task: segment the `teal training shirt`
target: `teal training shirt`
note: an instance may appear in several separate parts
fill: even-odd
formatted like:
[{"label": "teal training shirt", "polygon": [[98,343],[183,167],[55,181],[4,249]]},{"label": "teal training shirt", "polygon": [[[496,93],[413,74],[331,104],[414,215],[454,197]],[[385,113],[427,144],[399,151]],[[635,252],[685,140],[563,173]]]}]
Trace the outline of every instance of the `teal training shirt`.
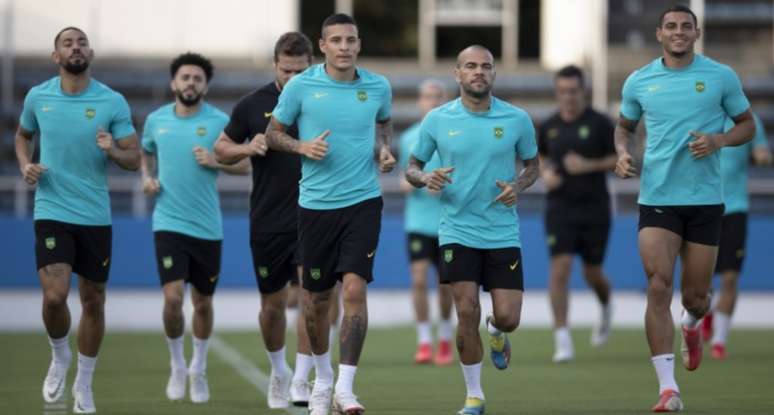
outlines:
[{"label": "teal training shirt", "polygon": [[[748,166],[753,149],[759,147],[768,147],[768,143],[763,125],[758,116],[754,114],[754,118],[756,127],[756,132],[752,141],[736,147],[724,147],[720,149],[721,168],[723,183],[723,196],[725,207],[725,214],[744,212],[749,211],[748,182]],[[724,130],[727,131],[734,127],[734,121],[727,117]]]},{"label": "teal training shirt", "polygon": [[61,79],[57,76],[32,88],[25,98],[20,123],[23,129],[40,135],[40,163],[48,168],[40,178],[35,194],[34,220],[54,220],[77,225],[102,226],[111,225],[111,212],[106,173],[107,156],[97,145],[97,133],[100,128],[112,134],[115,140],[127,138],[136,132],[132,124],[129,105],[122,95],[93,78],[85,90],[75,95],[66,94],[61,87]]},{"label": "teal training shirt", "polygon": [[[437,238],[441,206],[439,195],[434,195],[425,188],[412,190],[406,197],[404,213],[404,225],[406,233],[414,233]],[[400,164],[403,170],[406,171],[411,154],[419,139],[420,122],[409,127],[400,137]],[[432,171],[441,167],[437,152],[424,167],[424,171]]]},{"label": "teal training shirt", "polygon": [[623,86],[621,109],[622,117],[637,122],[644,113],[647,139],[641,175],[639,203],[646,205],[709,205],[722,203],[722,183],[720,171],[720,156],[718,152],[701,159],[694,159],[687,144],[695,139],[688,132],[693,131],[710,134],[722,132],[725,118],[738,116],[749,109],[749,103],[742,90],[741,84],[735,72],[729,67],[697,54],[691,64],[681,69],[666,68],[660,57],[630,75]]},{"label": "teal training shirt", "polygon": [[284,87],[272,114],[275,119],[287,127],[297,122],[300,141],[310,141],[326,130],[331,130],[326,140],[329,145],[327,155],[320,161],[302,158],[302,173],[299,202],[300,206],[308,209],[327,210],[347,207],[362,201],[380,196],[381,192],[377,177],[377,167],[374,157],[376,122],[390,119],[392,95],[390,84],[384,77],[361,68],[356,68],[358,79],[349,82],[335,81],[325,71],[324,63],[312,66],[289,81]]},{"label": "teal training shirt", "polygon": [[223,238],[221,210],[216,182],[218,170],[200,166],[197,162],[193,150],[198,145],[212,153],[215,142],[229,119],[226,114],[204,102],[199,112],[188,117],[181,117],[176,114],[174,102],[160,108],[148,116],[144,127],[142,145],[145,152],[156,155],[158,163],[158,176],[160,188],[153,214],[153,231],[171,231],[202,239],[219,240]]},{"label": "teal training shirt", "polygon": [[422,122],[419,141],[412,154],[419,160],[428,161],[436,151],[442,166],[455,168],[451,174],[452,182],[446,185],[441,195],[442,208],[439,229],[439,241],[441,245],[456,243],[476,249],[493,249],[511,247],[521,247],[518,215],[515,206],[509,207],[494,200],[501,191],[496,184],[497,180],[512,182],[517,178],[516,159],[528,160],[538,156],[534,125],[526,112],[508,103],[492,97],[490,109],[485,112],[471,112],[463,104],[459,98],[431,111]]}]

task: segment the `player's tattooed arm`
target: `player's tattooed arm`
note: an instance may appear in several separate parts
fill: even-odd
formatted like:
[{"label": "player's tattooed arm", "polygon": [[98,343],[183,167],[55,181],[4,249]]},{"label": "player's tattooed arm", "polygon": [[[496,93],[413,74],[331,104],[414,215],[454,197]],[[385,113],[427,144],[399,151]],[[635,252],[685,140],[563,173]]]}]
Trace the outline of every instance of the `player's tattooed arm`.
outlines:
[{"label": "player's tattooed arm", "polygon": [[636,176],[637,170],[634,164],[634,159],[628,151],[628,144],[634,140],[637,125],[639,121],[628,120],[622,114],[615,128],[614,135],[615,147],[618,158],[615,168],[615,174],[624,179]]},{"label": "player's tattooed arm", "polygon": [[47,169],[43,164],[36,163],[32,163],[32,158],[35,148],[34,139],[34,132],[28,131],[19,126],[15,135],[15,151],[21,173],[24,180],[27,184],[32,185],[37,184],[41,177]]},{"label": "player's tattooed arm", "polygon": [[393,133],[393,122],[389,119],[384,121],[378,121],[376,125],[376,137],[379,144],[378,160],[380,171],[385,173],[392,171],[396,163],[396,159],[392,154],[390,145]]},{"label": "player's tattooed arm", "polygon": [[455,169],[452,167],[441,167],[436,169],[431,172],[424,172],[423,169],[426,163],[418,159],[412,155],[409,160],[407,169],[405,175],[407,181],[415,187],[420,188],[427,186],[428,190],[435,192],[441,192],[447,183],[452,183],[451,174]]},{"label": "player's tattooed arm", "polygon": [[538,156],[531,159],[523,160],[524,167],[518,177],[516,183],[516,190],[518,194],[530,187],[536,181],[540,173],[539,160]]},{"label": "player's tattooed arm", "polygon": [[328,144],[325,140],[330,133],[330,130],[325,130],[318,136],[311,140],[305,141],[295,139],[287,133],[287,127],[272,117],[269,123],[265,134],[267,142],[270,148],[276,150],[291,153],[295,153],[314,160],[322,160],[328,152]]}]

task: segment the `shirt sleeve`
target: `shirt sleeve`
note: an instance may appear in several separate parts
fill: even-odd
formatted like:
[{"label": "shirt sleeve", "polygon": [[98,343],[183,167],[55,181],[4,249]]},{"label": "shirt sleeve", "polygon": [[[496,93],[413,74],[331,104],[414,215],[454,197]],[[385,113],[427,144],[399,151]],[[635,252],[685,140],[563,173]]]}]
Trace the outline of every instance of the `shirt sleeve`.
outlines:
[{"label": "shirt sleeve", "polygon": [[636,79],[637,71],[628,77],[623,86],[622,91],[622,99],[620,112],[623,117],[631,121],[639,121],[642,115],[643,110],[641,105],[637,98],[636,91]]},{"label": "shirt sleeve", "polygon": [[437,148],[437,144],[435,136],[434,123],[434,117],[431,111],[423,120],[420,126],[418,140],[411,153],[415,158],[425,163],[429,162],[433,154]]},{"label": "shirt sleeve", "polygon": [[156,145],[153,128],[152,121],[152,117],[148,116],[144,124],[141,145],[143,149],[146,153],[155,154],[156,152]]},{"label": "shirt sleeve", "polygon": [[750,109],[750,104],[745,95],[744,94],[741,83],[736,73],[730,68],[726,67],[724,72],[723,85],[723,92],[721,104],[727,114],[731,117],[735,117]]},{"label": "shirt sleeve", "polygon": [[287,127],[292,126],[296,121],[301,111],[301,90],[303,86],[300,78],[297,76],[292,78],[284,87],[279,97],[277,105],[272,112],[272,116],[280,123]]},{"label": "shirt sleeve", "polygon": [[25,96],[22,112],[20,118],[20,126],[25,130],[31,132],[37,132],[39,128],[35,111],[35,99],[33,91],[31,91]]},{"label": "shirt sleeve", "polygon": [[218,110],[218,115],[217,120],[212,124],[215,128],[215,132],[211,137],[208,148],[210,151],[214,151],[214,147],[215,143],[219,137],[221,131],[224,131],[224,128],[229,124],[230,120],[228,115],[219,111]]},{"label": "shirt sleeve", "polygon": [[236,105],[232,111],[231,117],[227,124],[222,131],[234,142],[241,143],[247,140],[249,135],[249,123],[247,99],[241,99]]},{"label": "shirt sleeve", "polygon": [[124,97],[119,95],[116,111],[109,128],[110,132],[116,140],[119,140],[128,137],[136,132],[131,119],[131,111],[127,101]]},{"label": "shirt sleeve", "polygon": [[400,136],[400,145],[399,164],[401,168],[405,171],[408,166],[408,162],[411,154],[411,150],[409,140],[409,136],[410,130],[408,130]]},{"label": "shirt sleeve", "polygon": [[538,147],[536,141],[536,135],[534,126],[531,119],[528,115],[523,115],[523,120],[522,124],[523,126],[521,135],[516,143],[516,150],[518,157],[522,160],[530,160],[536,157],[538,152]]},{"label": "shirt sleeve", "polygon": [[392,100],[392,91],[391,86],[388,80],[384,79],[384,98],[381,103],[381,105],[377,114],[377,121],[381,122],[389,120],[391,118]]}]

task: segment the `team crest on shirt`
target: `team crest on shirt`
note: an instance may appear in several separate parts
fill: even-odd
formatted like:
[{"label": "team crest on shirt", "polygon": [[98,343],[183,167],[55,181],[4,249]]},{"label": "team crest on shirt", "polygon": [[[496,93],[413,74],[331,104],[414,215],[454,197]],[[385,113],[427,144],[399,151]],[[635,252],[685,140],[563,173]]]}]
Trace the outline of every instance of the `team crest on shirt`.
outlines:
[{"label": "team crest on shirt", "polygon": [[422,247],[422,241],[418,239],[413,239],[415,240],[412,240],[410,245],[410,249],[413,253],[417,253],[421,251]]},{"label": "team crest on shirt", "polygon": [[704,81],[696,81],[695,84],[695,90],[700,93],[704,92],[706,88],[705,83]]},{"label": "team crest on shirt", "polygon": [[558,137],[559,133],[558,129],[556,128],[550,128],[547,132],[547,137],[550,139],[554,139]]},{"label": "team crest on shirt", "polygon": [[504,128],[502,127],[496,126],[498,127],[494,127],[493,133],[494,131],[494,136],[496,139],[500,139],[503,137],[504,133]]},{"label": "team crest on shirt", "polygon": [[56,247],[56,238],[54,237],[49,237],[45,239],[45,245],[47,249],[52,250]]},{"label": "team crest on shirt", "polygon": [[444,252],[444,261],[447,263],[449,263],[453,261],[453,250],[451,249],[446,249]]},{"label": "team crest on shirt", "polygon": [[555,245],[556,243],[556,236],[552,234],[549,234],[547,237],[546,242],[549,247],[551,247]]},{"label": "team crest on shirt", "polygon": [[588,138],[590,134],[590,130],[588,126],[584,125],[578,129],[578,137],[579,135],[580,139],[584,139],[584,140]]},{"label": "team crest on shirt", "polygon": [[207,130],[206,127],[202,126],[199,126],[196,130],[196,134],[201,137],[203,137],[207,134]]},{"label": "team crest on shirt", "polygon": [[269,274],[268,269],[268,267],[263,266],[259,266],[258,270],[259,272],[260,277],[265,278],[267,278]]},{"label": "team crest on shirt", "polygon": [[171,256],[166,256],[162,258],[162,264],[165,269],[169,269],[172,268],[173,264],[173,260]]},{"label": "team crest on shirt", "polygon": [[365,102],[368,98],[367,92],[364,90],[358,90],[357,93],[357,99],[362,102]]},{"label": "team crest on shirt", "polygon": [[96,115],[96,110],[92,108],[87,108],[85,111],[85,117],[88,119],[93,119]]},{"label": "team crest on shirt", "polygon": [[321,277],[321,270],[318,268],[311,268],[310,270],[310,274],[311,278],[315,280],[319,280]]}]

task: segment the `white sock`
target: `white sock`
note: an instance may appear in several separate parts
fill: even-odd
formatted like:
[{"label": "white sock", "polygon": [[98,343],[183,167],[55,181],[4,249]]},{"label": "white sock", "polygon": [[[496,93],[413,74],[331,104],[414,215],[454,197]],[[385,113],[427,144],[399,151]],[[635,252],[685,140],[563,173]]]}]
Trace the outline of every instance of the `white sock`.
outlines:
[{"label": "white sock", "polygon": [[321,355],[317,355],[313,354],[312,356],[314,363],[316,374],[315,381],[323,384],[332,385],[334,378],[333,369],[331,364],[330,351],[328,351]]},{"label": "white sock", "polygon": [[490,335],[497,337],[501,335],[502,333],[501,331],[491,324],[491,320],[487,322],[487,330]]},{"label": "white sock", "polygon": [[184,337],[182,334],[180,337],[174,338],[167,337],[166,339],[168,346],[170,354],[170,366],[173,371],[178,371],[185,370],[187,366],[184,355]]},{"label": "white sock", "polygon": [[295,366],[295,370],[293,378],[293,381],[308,381],[308,377],[311,370],[314,366],[314,360],[312,356],[300,353],[297,353],[296,356]]},{"label": "white sock", "polygon": [[450,319],[445,320],[441,319],[438,326],[438,337],[440,341],[450,341],[453,335],[453,327],[452,323]]},{"label": "white sock", "polygon": [[480,361],[479,363],[470,365],[461,364],[467,392],[467,397],[476,398],[483,400],[485,399],[481,386],[481,371],[482,365]]},{"label": "white sock", "polygon": [[288,372],[289,368],[285,358],[285,346],[276,351],[272,352],[267,351],[268,356],[273,370],[281,372]]},{"label": "white sock", "polygon": [[78,363],[77,372],[75,380],[75,386],[79,388],[91,388],[97,357],[89,357],[78,353]]},{"label": "white sock", "polygon": [[731,320],[731,316],[722,312],[716,311],[713,318],[713,334],[711,342],[712,345],[719,344],[725,345],[727,340],[728,333],[730,328]]},{"label": "white sock", "polygon": [[357,366],[343,364],[339,364],[338,378],[335,386],[335,390],[337,395],[353,395],[353,384],[357,369]]},{"label": "white sock", "polygon": [[570,352],[574,352],[574,346],[572,340],[571,333],[568,327],[565,326],[554,329],[554,336],[555,346],[556,350],[569,350]]},{"label": "white sock", "polygon": [[432,333],[431,335],[432,330],[431,325],[429,321],[423,321],[416,324],[418,344],[432,344]]},{"label": "white sock", "polygon": [[193,355],[190,366],[189,371],[191,373],[203,373],[206,371],[207,361],[207,354],[209,342],[209,339],[200,339],[192,335],[193,341]]},{"label": "white sock", "polygon": [[679,389],[675,380],[674,373],[674,354],[664,354],[660,355],[654,356],[651,359],[657,375],[659,383],[659,394],[663,393],[665,390],[670,389],[679,392]]},{"label": "white sock", "polygon": [[698,325],[701,320],[700,318],[697,318],[691,313],[686,310],[683,310],[681,320],[682,326],[688,329],[695,329]]},{"label": "white sock", "polygon": [[55,362],[61,365],[68,366],[71,360],[72,354],[70,350],[69,343],[68,335],[56,339],[49,337],[49,341],[52,351],[52,356]]}]

